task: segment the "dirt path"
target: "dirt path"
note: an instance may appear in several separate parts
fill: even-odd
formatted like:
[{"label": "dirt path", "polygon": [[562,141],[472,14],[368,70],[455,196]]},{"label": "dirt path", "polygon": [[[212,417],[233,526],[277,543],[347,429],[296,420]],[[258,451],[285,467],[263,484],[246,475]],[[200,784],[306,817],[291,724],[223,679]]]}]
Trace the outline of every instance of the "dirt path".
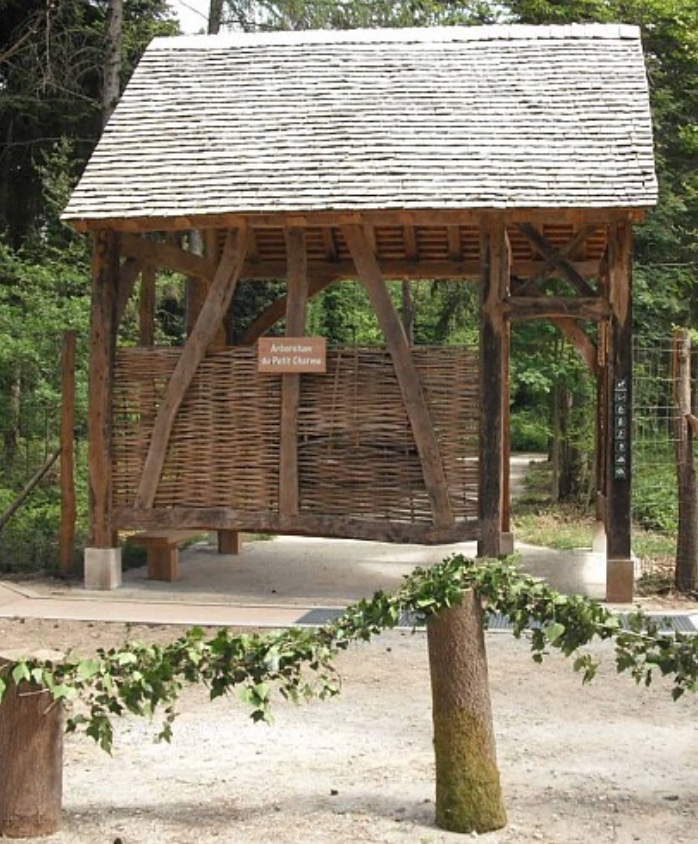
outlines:
[{"label": "dirt path", "polygon": [[[393,633],[343,655],[339,663],[344,685],[340,698],[299,708],[279,703],[274,727],[254,726],[237,700],[208,703],[200,689],[186,695],[171,746],[154,743],[155,727],[129,719],[120,724],[113,759],[100,752],[88,739],[67,737],[64,830],[46,841],[55,844],[210,844],[227,841],[236,844],[357,844],[444,844],[471,839],[438,830],[433,823],[433,772],[428,671],[424,635]],[[555,658],[538,668],[510,635],[491,633],[488,638],[498,751],[510,820],[506,830],[477,838],[487,844],[690,844],[698,838],[698,698],[672,703],[664,686],[637,690],[630,680],[607,671],[591,686],[583,689],[567,662]],[[82,645],[82,650],[123,639],[123,625],[0,621],[0,634],[5,646]],[[177,630],[145,628],[130,631],[134,638],[171,638]]]}]

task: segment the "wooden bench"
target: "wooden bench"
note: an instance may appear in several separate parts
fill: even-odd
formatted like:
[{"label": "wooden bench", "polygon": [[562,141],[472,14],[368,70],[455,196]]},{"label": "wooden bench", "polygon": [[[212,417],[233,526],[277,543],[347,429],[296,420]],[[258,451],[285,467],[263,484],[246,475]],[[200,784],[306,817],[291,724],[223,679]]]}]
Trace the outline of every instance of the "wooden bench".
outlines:
[{"label": "wooden bench", "polygon": [[[146,548],[147,556],[148,579],[167,581],[176,581],[178,577],[179,547],[201,536],[206,532],[199,529],[164,529],[137,533],[128,537],[128,543]],[[242,546],[240,535],[237,531],[229,530],[220,530],[218,534],[218,554],[239,554]]]}]

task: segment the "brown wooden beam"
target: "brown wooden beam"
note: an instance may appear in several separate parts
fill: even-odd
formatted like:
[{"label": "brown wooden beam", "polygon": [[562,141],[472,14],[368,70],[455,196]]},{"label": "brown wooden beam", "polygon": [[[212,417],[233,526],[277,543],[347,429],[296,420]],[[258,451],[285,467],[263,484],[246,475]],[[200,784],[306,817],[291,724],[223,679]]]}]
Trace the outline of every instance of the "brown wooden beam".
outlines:
[{"label": "brown wooden beam", "polygon": [[558,268],[577,289],[581,296],[592,297],[596,295],[596,291],[589,285],[584,276],[577,272],[572,263],[563,256],[560,250],[556,248],[530,223],[519,223],[518,228],[535,248],[544,258],[547,263],[551,263]]},{"label": "brown wooden beam", "polygon": [[159,529],[235,530],[250,532],[344,538],[350,536],[356,539],[397,543],[434,545],[474,540],[479,534],[476,520],[459,521],[447,526],[438,527],[431,523],[412,523],[303,513],[285,517],[277,513],[266,511],[259,512],[226,508],[170,507],[144,509],[117,507],[114,511],[114,523],[120,530]]},{"label": "brown wooden beam", "polygon": [[441,210],[437,209],[349,212],[328,211],[300,213],[287,212],[247,214],[195,214],[161,217],[90,219],[68,220],[79,232],[108,228],[124,232],[181,231],[196,228],[214,227],[225,230],[243,225],[265,228],[270,228],[360,225],[364,224],[393,226],[408,225],[478,225],[494,220],[503,220],[508,226],[520,222],[541,225],[567,223],[577,226],[595,224],[604,225],[614,221],[642,222],[647,213],[645,208],[557,208],[553,209],[527,208],[506,210],[496,209],[467,209]]},{"label": "brown wooden beam", "polygon": [[[557,254],[561,257],[569,260],[573,259],[576,252],[585,242],[587,238],[595,231],[596,226],[583,226],[574,236],[571,240],[556,250]],[[543,265],[519,292],[523,295],[529,292],[529,286],[535,286],[541,284],[551,273],[555,269],[556,263],[554,259],[549,258],[544,261]],[[582,276],[594,275],[599,272],[599,261],[594,261],[594,269],[590,272],[581,272]],[[572,265],[578,273],[579,269],[572,260]]]},{"label": "brown wooden beam", "polygon": [[[298,411],[300,403],[300,375],[287,373],[282,376],[282,385],[280,429],[279,504],[280,513],[284,516],[297,515],[299,508],[298,433]],[[291,229],[285,231],[288,268],[287,275],[288,292],[286,314],[286,337],[302,336],[305,328],[308,298],[307,255],[304,229]]]},{"label": "brown wooden beam", "polygon": [[141,273],[146,268],[146,263],[142,259],[130,258],[121,264],[119,271],[117,294],[116,314],[117,326],[121,323],[135,286],[135,283]]},{"label": "brown wooden beam", "polygon": [[513,320],[527,320],[539,318],[569,318],[577,320],[586,320],[597,321],[608,318],[612,312],[609,305],[602,297],[582,298],[574,298],[551,296],[509,296],[503,305],[505,313]]},{"label": "brown wooden beam", "polygon": [[481,237],[481,253],[483,257],[483,277],[481,289],[480,374],[480,415],[479,486],[478,501],[480,528],[479,556],[495,557],[500,554],[503,517],[503,412],[506,339],[503,299],[507,294],[510,281],[510,250],[504,222],[499,220],[484,228]]},{"label": "brown wooden beam", "polygon": [[119,270],[119,235],[112,231],[101,231],[94,237],[88,375],[88,474],[90,507],[89,546],[95,548],[113,548],[111,510],[112,386],[116,341]]},{"label": "brown wooden beam", "polygon": [[214,277],[217,263],[173,244],[127,234],[122,236],[122,253],[126,258],[136,259],[159,268],[168,269],[190,276],[210,281]]},{"label": "brown wooden beam", "polygon": [[158,410],[136,498],[136,507],[151,507],[155,498],[166,456],[170,436],[177,413],[189,386],[208,348],[214,339],[232,298],[244,264],[246,241],[246,230],[239,229],[229,231],[220,261],[207,298],[168,383]]},{"label": "brown wooden beam", "polygon": [[360,278],[366,288],[391,356],[420,459],[427,493],[429,497],[435,523],[439,527],[451,525],[454,521],[443,464],[438,443],[417,372],[402,324],[390,296],[374,253],[370,248],[368,239],[361,226],[346,226],[343,232]]},{"label": "brown wooden beam", "polygon": [[63,335],[61,362],[61,424],[60,435],[61,439],[60,458],[61,515],[59,545],[61,573],[67,574],[72,572],[75,555],[75,533],[77,509],[76,497],[74,449],[75,435],[75,401],[76,391],[75,370],[76,342],[77,332],[67,330]]}]

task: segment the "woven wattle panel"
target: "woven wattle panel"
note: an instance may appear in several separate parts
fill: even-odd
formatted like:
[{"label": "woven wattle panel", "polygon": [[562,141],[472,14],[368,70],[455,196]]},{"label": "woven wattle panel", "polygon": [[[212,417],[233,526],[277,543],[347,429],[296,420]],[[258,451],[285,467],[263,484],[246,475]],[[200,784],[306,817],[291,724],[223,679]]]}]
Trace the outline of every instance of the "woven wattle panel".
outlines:
[{"label": "woven wattle panel", "polygon": [[[301,512],[407,522],[431,523],[431,514],[417,451],[389,354],[383,349],[348,349],[329,351],[326,375],[301,375],[301,400],[298,429]],[[258,374],[256,350],[247,348],[218,351],[204,360],[187,393],[174,426],[154,506],[224,507],[253,512],[278,511],[281,376]],[[413,351],[441,451],[455,518],[461,520],[477,519],[477,478],[478,382],[476,353],[462,348],[419,348]],[[118,351],[114,387],[114,505],[133,506],[158,406],[181,350],[168,348],[131,348]]]}]

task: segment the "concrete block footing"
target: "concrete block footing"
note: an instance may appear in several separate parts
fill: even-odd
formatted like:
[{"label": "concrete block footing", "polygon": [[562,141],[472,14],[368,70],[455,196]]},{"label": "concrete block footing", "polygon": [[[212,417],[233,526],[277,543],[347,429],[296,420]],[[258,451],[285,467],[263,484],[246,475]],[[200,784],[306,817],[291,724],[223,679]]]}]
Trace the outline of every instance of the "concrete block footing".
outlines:
[{"label": "concrete block footing", "polygon": [[121,548],[85,548],[84,583],[86,589],[95,590],[112,590],[120,587],[122,582]]},{"label": "concrete block footing", "polygon": [[500,555],[504,555],[508,556],[514,554],[515,548],[515,541],[513,532],[502,532],[500,540]]},{"label": "concrete block footing", "polygon": [[607,578],[606,589],[606,601],[612,603],[631,603],[634,598],[634,583],[635,563],[634,559],[608,559],[606,570]]},{"label": "concrete block footing", "polygon": [[592,551],[595,553],[606,554],[607,548],[607,539],[605,527],[603,521],[596,521],[594,527],[592,542]]}]

